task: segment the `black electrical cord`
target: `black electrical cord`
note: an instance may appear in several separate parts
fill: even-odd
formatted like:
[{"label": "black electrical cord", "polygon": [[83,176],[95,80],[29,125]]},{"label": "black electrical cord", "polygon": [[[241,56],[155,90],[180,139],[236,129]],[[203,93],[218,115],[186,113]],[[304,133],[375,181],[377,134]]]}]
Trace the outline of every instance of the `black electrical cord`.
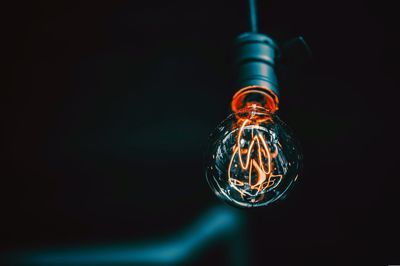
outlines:
[{"label": "black electrical cord", "polygon": [[249,0],[249,9],[250,27],[250,31],[256,33],[258,31],[257,26],[257,13],[256,4],[256,0]]}]

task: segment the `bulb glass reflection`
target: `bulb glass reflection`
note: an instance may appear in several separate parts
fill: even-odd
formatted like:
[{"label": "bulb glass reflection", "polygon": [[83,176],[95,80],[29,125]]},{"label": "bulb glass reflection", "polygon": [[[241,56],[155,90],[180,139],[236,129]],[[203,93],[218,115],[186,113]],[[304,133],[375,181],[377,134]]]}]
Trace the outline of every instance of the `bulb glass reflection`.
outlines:
[{"label": "bulb glass reflection", "polygon": [[212,135],[207,153],[207,161],[206,174],[207,180],[212,189],[218,197],[237,207],[254,207],[266,205],[284,197],[286,193],[296,182],[301,165],[302,156],[297,142],[293,137],[289,128],[277,116],[266,109],[258,106],[253,106],[242,109],[231,115],[220,124]]}]

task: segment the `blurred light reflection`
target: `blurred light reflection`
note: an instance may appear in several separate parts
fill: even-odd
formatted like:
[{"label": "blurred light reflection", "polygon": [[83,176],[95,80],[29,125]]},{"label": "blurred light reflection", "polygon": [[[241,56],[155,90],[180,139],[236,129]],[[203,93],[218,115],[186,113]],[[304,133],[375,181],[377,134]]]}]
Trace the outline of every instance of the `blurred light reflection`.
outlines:
[{"label": "blurred light reflection", "polygon": [[99,265],[110,264],[114,265],[121,264],[141,265],[146,264],[177,264],[192,261],[199,257],[201,252],[205,250],[214,243],[222,241],[226,247],[228,258],[229,256],[229,265],[246,265],[247,257],[246,249],[247,245],[244,238],[244,228],[243,224],[244,220],[240,211],[228,206],[222,205],[210,209],[201,217],[190,226],[178,234],[156,242],[136,243],[120,245],[116,244],[87,248],[73,248],[60,250],[41,250],[22,255],[14,255],[12,261],[21,265],[52,265],[56,264],[71,265],[80,265],[84,264]]}]

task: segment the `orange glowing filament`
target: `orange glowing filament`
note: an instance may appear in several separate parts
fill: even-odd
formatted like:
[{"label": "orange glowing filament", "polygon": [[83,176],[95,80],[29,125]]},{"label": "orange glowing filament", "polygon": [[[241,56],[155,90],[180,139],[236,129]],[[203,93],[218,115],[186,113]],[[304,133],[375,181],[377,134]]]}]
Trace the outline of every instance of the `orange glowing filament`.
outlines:
[{"label": "orange glowing filament", "polygon": [[[228,168],[228,181],[231,186],[240,193],[243,198],[246,195],[252,197],[252,201],[256,202],[264,198],[264,193],[278,186],[282,179],[282,175],[274,174],[274,168],[273,159],[277,157],[278,149],[274,144],[275,148],[273,154],[262,134],[259,133],[257,129],[259,128],[258,122],[252,125],[250,119],[244,119],[237,136],[237,141],[233,148],[233,153]],[[244,146],[240,143],[245,141],[243,137],[245,129],[251,129],[251,140],[247,149],[240,146]],[[241,167],[242,173],[238,175],[247,177],[240,180],[231,176],[231,172],[235,173],[238,171],[237,166]],[[238,158],[239,164],[234,164],[235,158]],[[257,134],[253,134],[255,130]]]}]

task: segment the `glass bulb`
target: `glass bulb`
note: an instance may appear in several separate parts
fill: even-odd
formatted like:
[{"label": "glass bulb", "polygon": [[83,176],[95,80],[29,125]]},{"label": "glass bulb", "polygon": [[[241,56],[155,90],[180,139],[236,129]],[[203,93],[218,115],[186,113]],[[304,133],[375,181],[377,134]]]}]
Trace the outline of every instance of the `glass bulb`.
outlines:
[{"label": "glass bulb", "polygon": [[241,109],[227,117],[210,136],[210,144],[206,156],[207,160],[206,177],[211,188],[219,198],[237,207],[251,207],[264,206],[284,197],[287,192],[296,182],[301,165],[302,156],[299,147],[290,130],[275,114],[261,107],[254,105],[254,106]]}]

